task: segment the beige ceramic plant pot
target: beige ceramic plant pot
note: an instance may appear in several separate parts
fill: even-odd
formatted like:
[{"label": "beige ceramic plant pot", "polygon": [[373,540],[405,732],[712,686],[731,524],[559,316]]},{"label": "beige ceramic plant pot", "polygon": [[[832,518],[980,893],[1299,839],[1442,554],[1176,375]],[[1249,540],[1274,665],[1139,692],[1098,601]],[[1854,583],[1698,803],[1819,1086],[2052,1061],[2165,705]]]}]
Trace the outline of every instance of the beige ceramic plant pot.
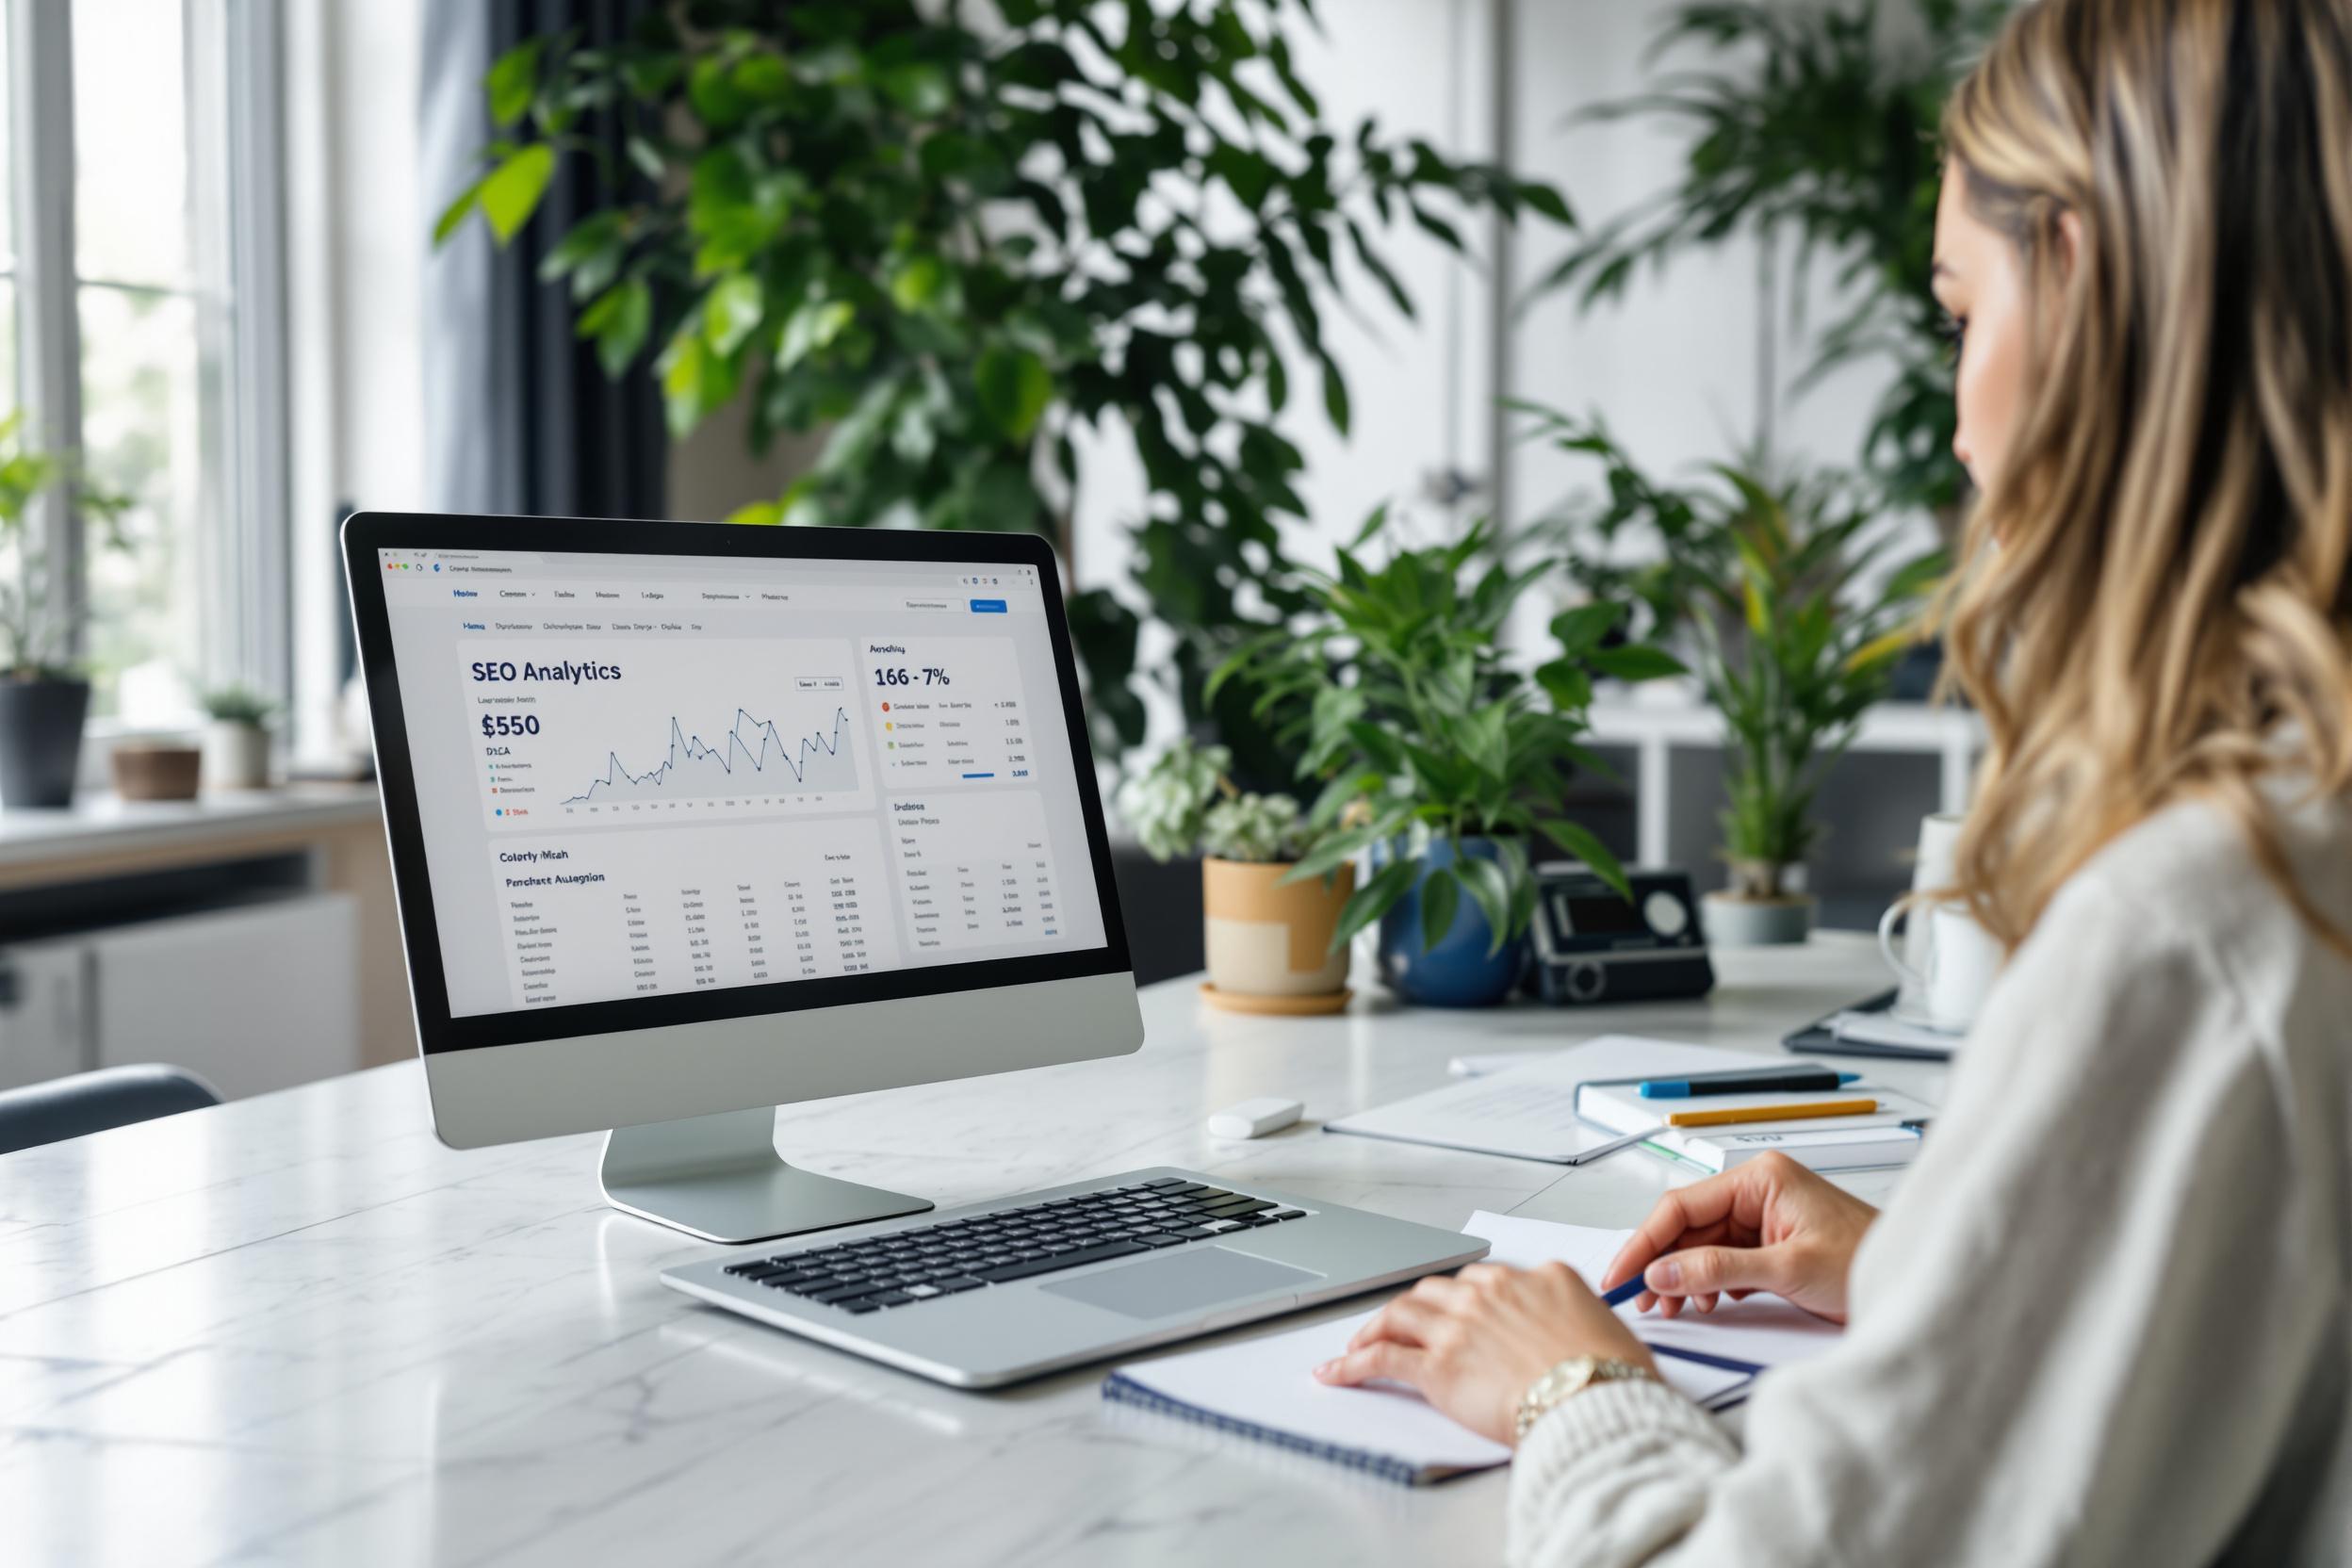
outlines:
[{"label": "beige ceramic plant pot", "polygon": [[1252,1012],[1335,1012],[1348,999],[1348,950],[1328,951],[1342,909],[1355,889],[1354,867],[1344,864],[1328,885],[1320,877],[1281,886],[1291,866],[1203,858],[1204,943],[1209,982],[1203,993],[1217,1004]]}]

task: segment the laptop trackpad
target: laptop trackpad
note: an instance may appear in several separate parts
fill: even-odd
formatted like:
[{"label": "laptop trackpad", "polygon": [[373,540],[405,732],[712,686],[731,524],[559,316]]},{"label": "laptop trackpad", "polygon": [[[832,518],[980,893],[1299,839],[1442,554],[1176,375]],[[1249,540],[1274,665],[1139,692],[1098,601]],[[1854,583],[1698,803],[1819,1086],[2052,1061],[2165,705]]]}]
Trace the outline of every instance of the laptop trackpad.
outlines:
[{"label": "laptop trackpad", "polygon": [[1275,1289],[1320,1280],[1319,1274],[1212,1246],[1040,1286],[1044,1291],[1137,1318],[1152,1318],[1187,1313]]}]

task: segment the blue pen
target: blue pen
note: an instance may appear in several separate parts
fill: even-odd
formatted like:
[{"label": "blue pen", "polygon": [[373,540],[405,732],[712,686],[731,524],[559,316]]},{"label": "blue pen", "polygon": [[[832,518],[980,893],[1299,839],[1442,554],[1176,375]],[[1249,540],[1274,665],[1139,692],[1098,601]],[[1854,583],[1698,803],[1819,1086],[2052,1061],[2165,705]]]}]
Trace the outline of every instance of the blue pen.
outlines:
[{"label": "blue pen", "polygon": [[1859,1080],[1859,1073],[1836,1071],[1825,1068],[1793,1068],[1689,1075],[1679,1079],[1648,1080],[1640,1084],[1638,1093],[1645,1099],[1682,1099],[1711,1095],[1741,1093],[1808,1093],[1838,1090]]},{"label": "blue pen", "polygon": [[1642,1275],[1638,1274],[1633,1278],[1604,1294],[1602,1298],[1604,1304],[1613,1308],[1632,1299],[1646,1288]]}]

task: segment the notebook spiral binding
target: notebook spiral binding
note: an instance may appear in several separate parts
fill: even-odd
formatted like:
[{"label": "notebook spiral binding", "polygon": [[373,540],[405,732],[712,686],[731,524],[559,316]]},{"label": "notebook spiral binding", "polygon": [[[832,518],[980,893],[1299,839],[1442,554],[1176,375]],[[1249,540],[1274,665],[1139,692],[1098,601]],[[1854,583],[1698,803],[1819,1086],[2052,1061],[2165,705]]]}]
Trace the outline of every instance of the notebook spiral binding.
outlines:
[{"label": "notebook spiral binding", "polygon": [[1450,1471],[1426,1472],[1393,1456],[1318,1442],[1275,1429],[1259,1426],[1166,1397],[1115,1371],[1103,1381],[1103,1399],[1210,1428],[1222,1432],[1288,1449],[1406,1487],[1448,1476]]}]

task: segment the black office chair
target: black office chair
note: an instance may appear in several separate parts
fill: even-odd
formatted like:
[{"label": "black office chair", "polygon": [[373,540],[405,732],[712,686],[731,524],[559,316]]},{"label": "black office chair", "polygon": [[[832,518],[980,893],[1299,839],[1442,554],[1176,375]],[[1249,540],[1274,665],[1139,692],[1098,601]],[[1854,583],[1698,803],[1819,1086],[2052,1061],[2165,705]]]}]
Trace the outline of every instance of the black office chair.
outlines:
[{"label": "black office chair", "polygon": [[200,1078],[181,1069],[159,1063],[118,1067],[73,1075],[0,1093],[0,1154],[220,1103],[220,1096]]}]

